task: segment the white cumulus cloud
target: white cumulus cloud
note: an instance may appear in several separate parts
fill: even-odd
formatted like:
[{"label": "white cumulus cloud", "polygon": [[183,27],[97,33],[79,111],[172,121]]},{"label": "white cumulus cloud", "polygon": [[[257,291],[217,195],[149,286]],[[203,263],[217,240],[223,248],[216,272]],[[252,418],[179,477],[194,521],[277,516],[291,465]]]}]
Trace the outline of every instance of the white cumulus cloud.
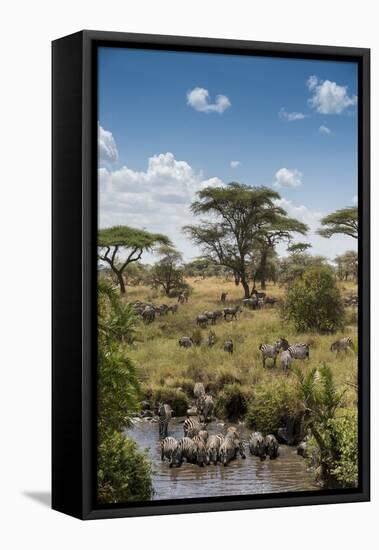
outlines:
[{"label": "white cumulus cloud", "polygon": [[300,112],[288,112],[283,108],[282,107],[278,113],[280,118],[289,121],[293,121],[305,119],[306,115]]},{"label": "white cumulus cloud", "polygon": [[115,141],[111,132],[106,130],[98,123],[98,157],[99,163],[103,164],[116,162],[118,159],[118,150]]},{"label": "white cumulus cloud", "polygon": [[328,80],[320,81],[316,75],[311,75],[307,81],[308,88],[312,93],[312,95],[308,102],[311,107],[315,109],[321,114],[340,114],[349,107],[357,105],[357,95],[348,96],[348,87],[339,85],[335,82]]},{"label": "white cumulus cloud", "polygon": [[326,135],[330,135],[332,132],[327,126],[323,125],[322,124],[319,128],[319,133]]},{"label": "white cumulus cloud", "polygon": [[207,89],[199,87],[196,87],[187,93],[187,104],[193,108],[198,111],[207,113],[212,112],[216,112],[221,114],[232,105],[228,97],[220,94],[216,96],[214,103],[211,104],[210,95]]},{"label": "white cumulus cloud", "polygon": [[196,192],[207,186],[218,186],[223,185],[223,181],[217,177],[205,178],[202,172],[196,172],[185,160],[177,160],[171,152],[154,155],[149,158],[146,170],[138,171],[126,166],[113,171],[109,166],[100,167],[98,173],[100,199],[99,203],[100,209],[99,224],[101,228],[121,224],[163,233],[169,236],[187,258],[194,256],[195,252],[191,244],[182,232],[182,226],[188,223],[193,223],[194,219],[189,208],[195,197]]},{"label": "white cumulus cloud", "polygon": [[290,169],[283,167],[278,170],[275,174],[275,179],[273,185],[276,188],[281,188],[283,187],[292,188],[301,186],[303,183],[303,174],[297,169]]},{"label": "white cumulus cloud", "polygon": [[236,160],[232,160],[230,163],[230,167],[232,168],[236,168],[241,165],[240,161]]}]

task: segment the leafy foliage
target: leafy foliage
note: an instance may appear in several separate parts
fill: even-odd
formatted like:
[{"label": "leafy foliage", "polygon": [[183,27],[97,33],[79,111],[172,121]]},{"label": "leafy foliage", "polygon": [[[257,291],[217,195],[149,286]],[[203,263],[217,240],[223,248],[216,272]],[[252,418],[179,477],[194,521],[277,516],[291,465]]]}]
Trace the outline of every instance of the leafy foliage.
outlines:
[{"label": "leafy foliage", "polygon": [[149,402],[151,407],[156,410],[160,402],[170,405],[173,411],[173,416],[181,416],[185,415],[189,406],[188,396],[181,390],[167,386],[155,386],[145,388],[144,398]]},{"label": "leafy foliage", "polygon": [[244,416],[247,411],[248,401],[250,396],[248,391],[239,384],[235,383],[236,384],[227,384],[218,394],[215,403],[215,410],[218,417],[231,420],[235,420]]},{"label": "leafy foliage", "polygon": [[158,252],[161,257],[160,261],[155,264],[151,270],[150,275],[150,281],[153,288],[161,287],[167,296],[172,296],[179,293],[187,288],[188,286],[183,277],[183,270],[179,265],[182,259],[182,255],[172,246],[161,246],[158,251]]},{"label": "leafy foliage", "polygon": [[321,224],[323,228],[318,230],[318,234],[326,238],[330,238],[334,235],[342,234],[347,235],[356,239],[358,238],[358,207],[350,207],[348,208],[340,209],[328,215],[321,219]]},{"label": "leafy foliage", "polygon": [[150,465],[146,455],[138,451],[136,443],[119,432],[115,431],[101,441],[98,450],[97,481],[98,485],[98,503],[115,503],[147,500],[151,498],[153,491],[151,478],[152,474]]},{"label": "leafy foliage", "polygon": [[256,389],[249,404],[246,419],[247,425],[251,428],[260,431],[265,434],[271,433],[277,434],[279,428],[285,426],[287,418],[292,414],[300,410],[301,404],[296,389],[292,384],[279,381]]},{"label": "leafy foliage", "polygon": [[296,329],[303,332],[311,330],[315,330],[321,332],[334,332],[338,329],[343,327],[344,319],[344,312],[342,299],[338,289],[332,272],[329,268],[320,266],[321,267],[313,267],[305,271],[300,279],[296,279],[287,289],[283,312],[285,317],[289,320],[294,322]]}]

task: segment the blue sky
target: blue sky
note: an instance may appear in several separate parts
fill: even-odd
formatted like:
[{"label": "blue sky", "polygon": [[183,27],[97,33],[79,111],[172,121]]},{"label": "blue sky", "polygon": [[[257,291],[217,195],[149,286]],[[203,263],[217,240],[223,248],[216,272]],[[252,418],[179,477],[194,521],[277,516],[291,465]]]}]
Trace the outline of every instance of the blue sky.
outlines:
[{"label": "blue sky", "polygon": [[293,216],[299,217],[311,226],[310,240],[315,252],[331,257],[355,246],[350,238],[321,239],[314,234],[319,218],[332,210],[352,204],[357,194],[357,66],[352,63],[201,54],[109,48],[101,48],[99,52],[99,104],[98,109],[100,152],[100,226],[122,223],[167,233],[189,259],[199,253],[179,230],[184,223],[193,222],[188,207],[197,190],[207,185],[216,185],[236,181],[252,185],[274,186],[282,198],[281,204]]}]

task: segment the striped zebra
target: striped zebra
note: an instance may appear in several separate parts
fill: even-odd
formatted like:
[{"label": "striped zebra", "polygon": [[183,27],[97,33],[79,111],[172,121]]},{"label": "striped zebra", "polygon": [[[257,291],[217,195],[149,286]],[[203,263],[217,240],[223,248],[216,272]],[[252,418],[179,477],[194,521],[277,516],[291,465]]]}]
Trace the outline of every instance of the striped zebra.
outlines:
[{"label": "striped zebra", "polygon": [[221,463],[225,466],[232,460],[236,458],[236,445],[238,440],[235,439],[231,436],[226,436],[220,446],[219,453],[219,459]]},{"label": "striped zebra", "polygon": [[180,455],[180,463],[181,465],[186,458],[187,463],[194,463],[196,459],[196,446],[194,442],[191,438],[187,437],[182,437],[184,438],[179,439],[178,444],[179,452],[178,450],[178,455]]},{"label": "striped zebra", "polygon": [[267,456],[269,456],[270,460],[276,459],[278,457],[279,453],[279,445],[277,440],[274,435],[270,434],[265,437],[264,443],[265,441],[265,448]]},{"label": "striped zebra", "polygon": [[178,441],[173,437],[169,436],[164,438],[161,442],[161,459],[163,462],[166,457],[169,461],[169,466],[171,467],[175,464],[179,464],[181,459],[180,456],[180,449],[178,445]]},{"label": "striped zebra", "polygon": [[288,346],[288,342],[283,338],[279,338],[273,345],[269,344],[260,344],[259,349],[261,352],[262,356],[263,368],[265,368],[267,359],[273,359],[273,366],[276,367],[276,359],[279,352],[281,348],[285,350]]},{"label": "striped zebra", "polygon": [[195,445],[196,449],[195,453],[196,459],[196,463],[201,467],[205,465],[207,460],[206,445],[202,437],[198,435],[195,435],[192,439]]},{"label": "striped zebra", "polygon": [[206,394],[198,398],[197,406],[199,418],[203,418],[204,423],[205,422],[210,419],[213,413],[214,407],[213,397],[210,395]]},{"label": "striped zebra", "polygon": [[280,360],[281,367],[284,373],[288,374],[288,372],[290,368],[293,361],[293,359],[289,351],[290,350],[286,350],[281,353]]},{"label": "striped zebra", "polygon": [[233,354],[234,348],[233,342],[231,339],[224,341],[224,345],[223,347],[224,351],[228,353]]},{"label": "striped zebra", "polygon": [[199,432],[205,428],[205,424],[199,423],[201,422],[197,419],[193,418],[186,418],[186,419],[183,424],[183,429],[185,438],[186,437],[192,437],[197,436]]},{"label": "striped zebra", "polygon": [[288,351],[293,359],[309,359],[309,344],[303,343],[298,343],[291,345],[288,347]]},{"label": "striped zebra", "polygon": [[158,408],[159,424],[159,437],[166,437],[168,432],[168,426],[172,416],[172,412],[171,408],[168,404],[164,404],[160,403]]},{"label": "striped zebra", "polygon": [[261,432],[253,432],[250,437],[249,442],[249,449],[251,454],[260,458],[261,461],[265,460],[266,456],[266,451],[265,440]]},{"label": "striped zebra", "polygon": [[227,320],[229,319],[232,320],[234,319],[237,320],[237,314],[241,312],[242,311],[240,306],[238,305],[237,305],[233,307],[224,308],[223,311],[224,319]]},{"label": "striped zebra", "polygon": [[198,434],[199,437],[201,437],[205,444],[207,442],[209,435],[207,430],[200,430]]},{"label": "striped zebra", "polygon": [[219,456],[219,450],[221,445],[224,440],[224,436],[221,434],[216,435],[210,435],[206,443],[206,463],[209,465],[212,461],[216,466]]},{"label": "striped zebra", "polygon": [[353,342],[351,338],[349,337],[345,337],[338,340],[331,344],[330,351],[339,353],[339,352],[343,351],[347,352],[349,349],[353,350]]},{"label": "striped zebra", "polygon": [[205,391],[204,384],[200,382],[196,382],[194,386],[194,388],[193,392],[196,399],[196,406],[198,410],[201,406],[201,403],[202,399],[205,395]]}]

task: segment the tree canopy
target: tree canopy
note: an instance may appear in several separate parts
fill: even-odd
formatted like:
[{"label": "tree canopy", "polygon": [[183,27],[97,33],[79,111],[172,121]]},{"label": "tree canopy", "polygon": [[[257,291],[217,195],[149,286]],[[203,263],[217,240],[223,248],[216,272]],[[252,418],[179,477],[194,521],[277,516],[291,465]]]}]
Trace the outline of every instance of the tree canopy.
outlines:
[{"label": "tree canopy", "polygon": [[[158,245],[171,245],[171,241],[167,236],[157,233],[150,233],[144,230],[134,228],[127,226],[115,226],[110,228],[100,229],[98,233],[98,255],[99,259],[105,262],[111,267],[112,271],[116,274],[121,293],[125,294],[125,283],[123,277],[123,273],[126,267],[132,262],[139,261],[144,251],[149,251]],[[125,251],[127,255],[125,259],[119,260],[117,255],[121,250]]]},{"label": "tree canopy", "polygon": [[330,238],[334,235],[341,234],[347,235],[356,239],[358,238],[358,211],[357,207],[349,207],[335,211],[321,219],[322,228],[318,230],[318,234],[326,238]]},{"label": "tree canopy", "polygon": [[299,232],[303,234],[307,231],[307,227],[297,220],[289,218],[285,210],[276,204],[281,196],[275,191],[266,187],[254,187],[233,182],[226,186],[220,187],[208,187],[198,192],[198,199],[192,203],[191,210],[196,215],[207,215],[208,221],[202,220],[199,225],[185,225],[184,230],[196,244],[200,246],[205,254],[222,265],[231,269],[239,277],[247,298],[250,294],[248,279],[248,260],[258,243],[265,243],[268,247],[275,246],[279,240],[289,238],[293,232]]}]

